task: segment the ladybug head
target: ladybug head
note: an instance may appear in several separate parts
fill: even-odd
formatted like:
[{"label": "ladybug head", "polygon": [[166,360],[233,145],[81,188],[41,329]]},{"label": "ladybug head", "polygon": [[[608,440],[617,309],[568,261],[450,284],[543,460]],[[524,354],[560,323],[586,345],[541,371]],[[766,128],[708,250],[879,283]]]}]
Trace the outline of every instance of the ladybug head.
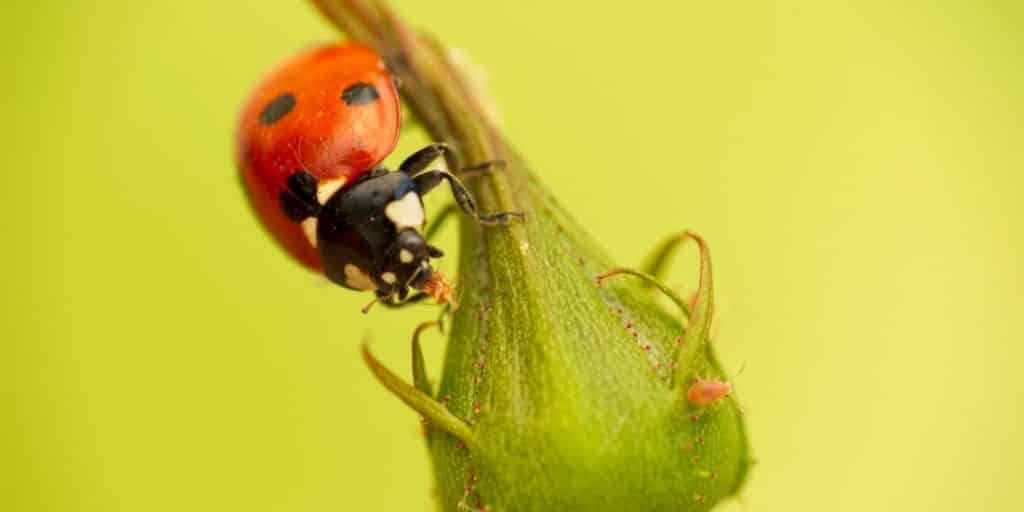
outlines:
[{"label": "ladybug head", "polygon": [[392,259],[389,263],[399,270],[400,275],[408,276],[407,285],[413,288],[422,290],[433,274],[433,270],[430,264],[430,259],[442,257],[444,252],[427,243],[419,231],[412,228],[407,228],[399,231],[396,235]]}]

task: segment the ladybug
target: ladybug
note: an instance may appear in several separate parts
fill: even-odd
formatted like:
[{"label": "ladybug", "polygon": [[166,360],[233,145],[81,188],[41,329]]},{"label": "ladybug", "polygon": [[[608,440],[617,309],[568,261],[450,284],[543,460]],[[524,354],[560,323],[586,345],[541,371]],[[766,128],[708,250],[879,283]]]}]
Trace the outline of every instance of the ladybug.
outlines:
[{"label": "ladybug", "polygon": [[[395,84],[380,57],[368,47],[350,43],[321,46],[300,53],[279,66],[256,88],[241,111],[237,134],[237,158],[244,185],[256,214],[279,244],[302,264],[325,275],[331,281],[348,289],[375,292],[376,300],[392,307],[431,296],[441,304],[451,299],[451,286],[429,261],[444,254],[426,241],[422,232],[426,218],[422,196],[446,180],[458,205],[464,212],[484,224],[504,224],[520,212],[480,213],[470,192],[446,169],[427,169],[441,156],[454,163],[455,155],[446,144],[434,143],[412,154],[393,173],[379,164],[396,146],[401,124],[401,107]],[[466,169],[487,171],[497,162]],[[410,288],[420,292],[408,298]]]}]

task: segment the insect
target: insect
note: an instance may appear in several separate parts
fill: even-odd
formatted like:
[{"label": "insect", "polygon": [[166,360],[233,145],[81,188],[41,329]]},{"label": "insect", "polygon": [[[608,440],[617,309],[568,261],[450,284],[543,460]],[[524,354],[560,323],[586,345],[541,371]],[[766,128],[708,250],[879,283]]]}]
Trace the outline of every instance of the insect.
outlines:
[{"label": "insect", "polygon": [[[422,196],[446,180],[461,211],[484,224],[502,224],[522,215],[518,212],[480,213],[470,193],[448,169],[429,169],[441,156],[454,163],[455,155],[445,144],[432,144],[411,155],[393,173],[379,164],[395,148],[401,125],[401,109],[397,89],[381,58],[373,50],[361,45],[348,43],[322,46],[299,53],[277,68],[256,88],[241,111],[237,135],[237,157],[244,184],[256,214],[282,248],[306,266],[322,273],[331,281],[348,289],[375,292],[375,300],[392,307],[430,297],[441,303],[450,302],[453,289],[441,273],[433,269],[429,260],[443,256],[443,252],[427,242],[422,232],[426,219]],[[466,170],[489,170],[496,162],[482,164]],[[409,289],[419,291],[410,298]]]},{"label": "insect", "polygon": [[687,399],[692,403],[699,406],[706,406],[711,404],[728,395],[732,392],[732,387],[730,383],[725,381],[712,380],[708,380],[697,378],[687,390]]}]

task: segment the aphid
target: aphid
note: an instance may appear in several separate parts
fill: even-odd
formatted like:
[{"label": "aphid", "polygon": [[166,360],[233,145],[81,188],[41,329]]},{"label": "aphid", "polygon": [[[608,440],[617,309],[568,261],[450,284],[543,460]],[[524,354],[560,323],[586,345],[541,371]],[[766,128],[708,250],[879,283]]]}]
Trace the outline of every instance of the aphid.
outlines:
[{"label": "aphid", "polygon": [[731,384],[725,381],[707,380],[697,378],[687,391],[687,400],[692,403],[699,406],[706,406],[730,394],[731,392]]}]

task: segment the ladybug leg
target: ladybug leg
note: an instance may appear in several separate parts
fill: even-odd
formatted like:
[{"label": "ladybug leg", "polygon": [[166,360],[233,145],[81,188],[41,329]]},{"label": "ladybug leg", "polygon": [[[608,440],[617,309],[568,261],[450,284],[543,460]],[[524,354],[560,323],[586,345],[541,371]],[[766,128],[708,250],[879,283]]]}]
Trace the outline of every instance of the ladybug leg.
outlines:
[{"label": "ladybug leg", "polygon": [[450,146],[444,143],[432,143],[409,156],[399,165],[399,170],[411,176],[418,174],[424,170],[439,157],[444,156],[451,168],[459,169],[459,164],[457,156]]},{"label": "ladybug leg", "polygon": [[415,305],[425,300],[430,298],[430,296],[422,292],[417,292],[406,299],[395,301],[393,294],[384,298],[379,298],[378,303],[387,308],[392,309],[400,309],[411,305]]},{"label": "ladybug leg", "polygon": [[413,179],[418,192],[421,197],[444,181],[448,182],[455,200],[464,213],[474,218],[482,224],[490,225],[499,224],[508,224],[512,218],[523,218],[525,213],[516,211],[501,212],[486,214],[479,212],[475,200],[463,184],[453,175],[447,171],[434,170],[417,175]]},{"label": "ladybug leg", "polygon": [[279,200],[282,208],[288,218],[295,222],[301,222],[307,218],[318,216],[321,207],[317,197],[317,181],[315,177],[303,170],[290,175],[286,181],[287,190],[283,191],[279,194]]},{"label": "ladybug leg", "polygon": [[467,177],[481,174],[494,170],[503,170],[508,163],[502,159],[493,160],[465,167],[461,167],[457,156],[450,146],[444,143],[433,143],[412,154],[399,166],[399,170],[411,176],[417,175],[423,171],[439,157],[445,157],[450,169],[459,169],[460,173]]},{"label": "ladybug leg", "polygon": [[501,159],[497,159],[465,167],[461,169],[461,174],[465,177],[474,177],[495,170],[504,170],[507,166],[507,162]]},{"label": "ladybug leg", "polygon": [[409,305],[417,303],[430,297],[421,292],[417,293],[405,300],[399,299],[396,300],[396,292],[378,292],[374,299],[361,309],[362,313],[367,314],[375,304],[379,304],[383,307],[391,309],[399,309]]}]

